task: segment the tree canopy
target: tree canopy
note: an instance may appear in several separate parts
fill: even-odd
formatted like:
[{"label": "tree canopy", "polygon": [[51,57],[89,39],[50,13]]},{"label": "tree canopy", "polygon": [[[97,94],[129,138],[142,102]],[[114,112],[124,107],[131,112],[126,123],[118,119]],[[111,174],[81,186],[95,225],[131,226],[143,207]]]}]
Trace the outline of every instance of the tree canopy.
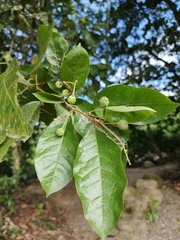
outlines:
[{"label": "tree canopy", "polygon": [[[99,89],[112,83],[121,83],[151,87],[164,91],[171,96],[178,100],[180,95],[179,90],[180,73],[179,72],[179,51],[180,21],[178,0],[171,1],[169,0],[162,1],[158,0],[147,1],[141,0],[133,0],[115,1],[117,0],[97,1],[82,0],[76,1],[61,1],[57,0],[47,1],[9,1],[1,0],[0,13],[2,17],[0,18],[1,30],[0,34],[1,44],[1,61],[8,60],[11,55],[18,59],[20,65],[33,61],[33,57],[37,54],[37,31],[40,24],[49,24],[54,22],[54,26],[57,31],[62,34],[72,47],[80,43],[88,52],[91,57],[91,69],[86,93],[92,99]],[[1,72],[4,68],[1,64]]]}]

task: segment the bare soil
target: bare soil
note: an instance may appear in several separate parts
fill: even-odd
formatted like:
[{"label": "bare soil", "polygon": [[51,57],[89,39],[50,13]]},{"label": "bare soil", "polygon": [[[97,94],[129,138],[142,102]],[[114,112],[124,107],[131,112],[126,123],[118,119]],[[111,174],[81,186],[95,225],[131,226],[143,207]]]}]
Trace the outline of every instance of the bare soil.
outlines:
[{"label": "bare soil", "polygon": [[[38,181],[39,180],[31,180],[28,184],[19,191],[14,194],[15,204],[15,213],[11,216],[2,207],[0,214],[0,225],[2,226],[0,232],[0,239],[33,240],[95,240],[100,239],[88,223],[84,217],[81,203],[77,195],[74,183],[73,181],[60,191],[47,198],[46,199],[45,194]],[[110,234],[107,239],[112,240],[176,240],[180,239],[180,183],[167,180],[164,181],[165,189],[163,189],[163,201],[158,211],[158,214],[160,218],[158,222],[150,224],[147,232],[139,232],[141,233],[132,232],[122,233],[117,229]],[[137,168],[133,169],[127,169],[127,175],[129,180],[129,184],[133,186],[136,180],[142,177],[143,174],[147,172],[157,173],[160,169],[154,168],[148,169]]]}]

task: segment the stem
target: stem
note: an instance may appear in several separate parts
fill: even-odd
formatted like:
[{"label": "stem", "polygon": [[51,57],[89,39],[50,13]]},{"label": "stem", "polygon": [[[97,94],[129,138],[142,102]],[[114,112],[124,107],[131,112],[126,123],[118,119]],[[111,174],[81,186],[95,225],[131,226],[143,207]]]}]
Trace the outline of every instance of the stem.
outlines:
[{"label": "stem", "polygon": [[104,111],[104,119],[106,119],[107,115],[107,106],[105,106]]},{"label": "stem", "polygon": [[128,155],[127,151],[128,152],[126,148],[125,147],[125,143],[112,131],[107,127],[106,126],[104,123],[100,122],[101,125],[110,133],[119,141],[121,145],[126,156],[127,161],[129,164],[130,166],[131,164],[130,160],[128,156]]},{"label": "stem", "polygon": [[98,123],[102,126],[112,135],[117,139],[122,147],[124,152],[126,156],[127,161],[129,164],[130,166],[131,164],[130,160],[128,156],[128,155],[127,151],[128,152],[125,146],[125,143],[112,131],[105,125],[103,120],[95,118],[96,117],[92,117],[88,114],[90,113],[85,113],[83,112],[79,109],[75,107],[74,107],[66,102],[67,107],[69,107],[72,111],[77,112],[78,112],[88,118],[93,123]]},{"label": "stem", "polygon": [[58,118],[54,118],[54,120],[62,120],[66,115],[66,118],[63,124],[62,128],[66,128],[66,126],[68,123],[70,116],[72,116],[73,110],[72,110],[66,114],[65,114],[61,116],[56,117]]},{"label": "stem", "polygon": [[107,0],[106,1],[106,80],[107,78],[107,71],[109,64],[109,53],[108,49],[109,45],[108,41],[109,29],[110,17],[111,1]]},{"label": "stem", "polygon": [[9,51],[10,56],[11,54],[14,43],[15,36],[17,31],[15,28],[14,31],[11,43]]},{"label": "stem", "polygon": [[[76,85],[78,81],[79,80],[77,80],[76,79],[74,83],[70,82],[63,81],[63,84],[67,86],[66,87],[72,92],[72,95],[75,95],[75,91]],[[71,85],[70,87],[68,83],[73,84],[73,91],[72,89]]]},{"label": "stem", "polygon": [[65,129],[69,121],[71,114],[72,116],[72,111],[70,111],[67,116],[63,124],[62,128]]},{"label": "stem", "polygon": [[75,95],[75,91],[76,85],[78,81],[79,80],[75,80],[75,83],[74,83],[72,95],[74,96]]}]

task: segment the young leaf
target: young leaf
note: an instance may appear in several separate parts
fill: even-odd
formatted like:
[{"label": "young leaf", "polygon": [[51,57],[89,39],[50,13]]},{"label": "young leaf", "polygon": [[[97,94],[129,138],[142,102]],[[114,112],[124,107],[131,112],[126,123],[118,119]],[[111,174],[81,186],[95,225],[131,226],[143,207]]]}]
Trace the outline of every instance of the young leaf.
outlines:
[{"label": "young leaf", "polygon": [[[153,123],[160,120],[164,118],[176,108],[180,105],[173,102],[168,98],[159,92],[155,90],[146,88],[136,88],[131,86],[121,85],[114,85],[102,90],[102,91],[97,94],[94,100],[94,106],[97,110],[96,109],[96,113],[100,118],[99,114],[102,114],[102,111],[99,111],[99,99],[104,96],[105,96],[109,99],[109,103],[108,107],[116,106],[137,107],[142,106],[150,108],[156,111],[156,112],[149,116],[145,116],[149,111],[145,111],[129,112],[128,113],[122,112],[116,112],[108,111],[106,116],[106,120],[110,122],[117,122],[121,119],[125,119],[130,123],[144,124]],[[141,117],[141,112],[143,114]]]},{"label": "young leaf", "polygon": [[47,47],[46,53],[46,57],[51,66],[51,70],[53,74],[58,75],[60,71],[60,65],[64,55],[67,51],[69,47],[68,43],[66,41],[59,33],[53,32]]},{"label": "young leaf", "polygon": [[78,147],[73,171],[74,173],[76,188],[79,196],[82,202],[85,216],[88,221],[103,240],[114,229],[116,225],[123,208],[123,193],[125,188],[127,184],[127,181],[121,161],[121,151],[117,144],[106,136],[107,135],[99,131],[93,127],[91,127],[81,141]]},{"label": "young leaf", "polygon": [[115,112],[129,112],[144,111],[149,111],[150,113],[150,115],[154,113],[156,111],[152,109],[147,107],[139,106],[128,106],[130,107],[124,106],[110,106],[108,107],[107,108],[107,109]]},{"label": "young leaf", "polygon": [[63,81],[75,83],[76,80],[78,80],[76,87],[76,91],[77,90],[83,87],[85,83],[87,77],[89,73],[90,67],[89,57],[88,54],[85,49],[80,46],[82,45],[79,45],[69,51],[67,55],[63,59],[60,72],[61,78]]},{"label": "young leaf", "polygon": [[74,132],[73,124],[69,123],[67,124],[64,135],[60,138],[56,133],[57,129],[61,128],[63,124],[63,120],[56,120],[51,123],[43,133],[40,138],[36,149],[35,158],[35,166],[37,173],[38,179],[40,180],[41,184],[45,191],[47,196],[61,189],[70,182],[73,176],[72,170],[77,148],[78,141]]},{"label": "young leaf", "polygon": [[48,26],[44,25],[40,25],[38,33],[38,43],[39,49],[38,60],[34,65],[22,67],[19,70],[22,74],[27,75],[29,75],[35,71],[41,63],[45,55],[49,41],[50,41],[52,35],[53,25],[54,24],[52,24]]},{"label": "young leaf", "polygon": [[23,137],[25,137],[29,135],[28,130],[28,126],[23,116],[22,111],[19,105],[17,98],[17,82],[18,78],[17,74],[17,70],[15,66],[15,61],[12,61],[12,62],[6,70],[0,77],[0,128],[6,130],[6,134],[8,137],[17,139]]},{"label": "young leaf", "polygon": [[105,118],[108,122],[109,119],[112,119],[114,112],[125,113],[123,116],[126,115],[126,119],[128,122],[129,123],[135,123],[143,120],[148,118],[150,116],[155,112],[153,109],[147,107],[139,106],[133,106],[135,107],[129,106],[130,107],[124,106],[109,106],[108,108],[107,106],[108,113],[108,117],[105,116]]},{"label": "young leaf", "polygon": [[62,98],[58,95],[45,92],[36,92],[38,93],[33,93],[34,96],[38,99],[43,102],[50,103],[58,103],[62,101]]},{"label": "young leaf", "polygon": [[7,137],[4,142],[0,144],[0,161],[1,163],[3,159],[5,155],[6,155],[9,148],[14,140],[15,139],[9,138]]}]

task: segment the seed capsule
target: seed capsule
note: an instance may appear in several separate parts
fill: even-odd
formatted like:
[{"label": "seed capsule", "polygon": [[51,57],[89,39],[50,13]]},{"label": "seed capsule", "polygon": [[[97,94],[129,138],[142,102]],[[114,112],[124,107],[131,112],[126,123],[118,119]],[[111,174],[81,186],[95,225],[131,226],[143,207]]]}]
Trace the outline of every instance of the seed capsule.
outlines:
[{"label": "seed capsule", "polygon": [[63,128],[58,128],[56,132],[57,136],[61,137],[62,136],[63,136],[65,132]]},{"label": "seed capsule", "polygon": [[76,97],[72,95],[70,96],[69,96],[67,100],[69,102],[67,103],[74,104],[75,104],[76,100]]},{"label": "seed capsule", "polygon": [[105,96],[104,96],[100,98],[99,101],[100,105],[103,107],[110,105],[109,104],[109,99]]},{"label": "seed capsule", "polygon": [[62,88],[63,84],[64,83],[60,81],[56,81],[55,84],[56,88]]}]

